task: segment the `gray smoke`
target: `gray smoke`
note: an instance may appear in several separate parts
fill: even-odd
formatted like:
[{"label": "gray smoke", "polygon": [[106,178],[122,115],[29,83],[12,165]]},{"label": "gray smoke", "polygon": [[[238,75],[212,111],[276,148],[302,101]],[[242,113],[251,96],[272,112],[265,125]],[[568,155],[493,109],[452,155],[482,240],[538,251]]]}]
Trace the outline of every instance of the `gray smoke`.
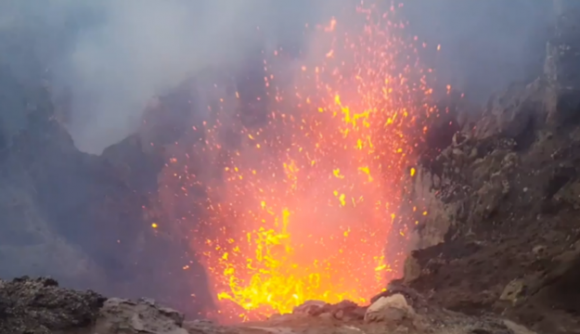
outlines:
[{"label": "gray smoke", "polygon": [[[244,57],[260,48],[283,45],[296,48],[305,44],[303,30],[305,23],[323,23],[332,14],[353,3],[349,0],[331,2],[326,0],[315,2],[303,0],[285,3],[260,0],[238,1],[169,1],[61,0],[4,2],[0,17],[0,30],[16,26],[36,29],[53,76],[54,88],[66,107],[66,122],[78,148],[91,153],[99,153],[106,147],[121,140],[140,125],[142,111],[150,99],[163,94],[200,70],[213,66],[234,68],[242,66]],[[410,22],[409,32],[428,42],[432,51],[437,43],[442,45],[442,51],[423,55],[424,61],[436,69],[440,84],[449,84],[468,93],[474,100],[485,100],[489,94],[514,81],[525,81],[537,75],[543,56],[544,45],[552,18],[552,1],[499,0],[481,1],[439,0],[438,1],[404,2],[404,12]]]},{"label": "gray smoke", "polygon": [[199,71],[212,66],[235,68],[247,54],[265,40],[276,43],[273,28],[279,20],[284,21],[273,3],[253,0],[241,2],[211,1],[122,1],[106,0],[91,6],[100,12],[100,21],[76,35],[71,48],[63,58],[57,72],[61,85],[66,88],[72,99],[69,127],[77,145],[81,150],[98,153],[108,146],[124,138],[139,125],[142,110],[152,97],[163,94]]},{"label": "gray smoke", "polygon": [[436,44],[441,44],[441,51],[423,56],[424,60],[437,71],[437,76],[440,83],[449,83],[454,87],[465,92],[470,99],[479,102],[485,101],[492,93],[505,89],[507,85],[516,81],[523,82],[531,81],[540,74],[545,54],[545,44],[550,35],[554,17],[553,1],[549,0],[532,1],[520,0],[503,1],[499,0],[475,1],[449,0],[437,0],[435,1],[404,1],[404,11],[410,23],[409,29],[421,39],[429,42],[432,49]]}]

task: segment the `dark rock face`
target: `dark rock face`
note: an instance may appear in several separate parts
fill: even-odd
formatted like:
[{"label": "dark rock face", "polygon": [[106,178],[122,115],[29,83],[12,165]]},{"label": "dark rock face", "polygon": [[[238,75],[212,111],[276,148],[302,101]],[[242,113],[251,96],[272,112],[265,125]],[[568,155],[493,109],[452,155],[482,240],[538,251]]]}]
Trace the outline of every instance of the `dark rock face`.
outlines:
[{"label": "dark rock face", "polygon": [[580,69],[577,64],[580,59],[580,42],[578,42],[578,30],[579,26],[578,19],[580,16],[580,6],[576,3],[572,1],[562,0],[556,0],[555,4],[557,17],[555,27],[555,32],[553,37],[547,45],[547,55],[544,67],[544,71],[548,85],[548,95],[546,99],[546,103],[550,119],[562,125],[567,122],[577,123],[580,119]]},{"label": "dark rock face", "polygon": [[[31,279],[26,276],[9,281],[0,281],[0,333],[16,333],[43,334],[64,333],[87,334],[91,333],[110,334],[152,333],[161,334],[185,334],[189,333],[183,328],[185,315],[172,309],[158,305],[152,300],[142,299],[135,301],[116,298],[106,298],[92,291],[78,291],[61,288],[55,280],[48,278]],[[190,322],[188,326],[195,328],[197,322]]]},{"label": "dark rock face", "polygon": [[57,281],[47,278],[31,279],[24,277],[9,281],[0,281],[0,333],[54,333],[70,331],[91,326],[97,317],[98,313],[104,302],[105,298],[91,291],[85,292],[78,292],[59,288]]},{"label": "dark rock face", "polygon": [[[134,298],[144,295],[152,297],[164,296],[166,302],[184,301],[183,296],[194,293],[200,297],[199,303],[187,300],[189,312],[197,313],[202,304],[210,301],[201,270],[195,263],[189,265],[201,278],[195,282],[181,270],[188,247],[172,238],[169,231],[151,229],[151,225],[158,218],[151,209],[156,202],[157,177],[167,159],[163,146],[175,141],[184,125],[184,103],[192,98],[179,91],[163,100],[178,114],[158,126],[145,129],[108,148],[99,156],[87,154],[79,151],[58,116],[58,109],[48,81],[45,65],[37,57],[36,42],[27,39],[26,31],[16,38],[2,30],[0,35],[0,177],[0,276],[7,278],[29,275],[40,276],[49,275],[58,279],[67,287],[99,289],[105,293]],[[158,133],[171,134],[161,138]],[[8,44],[14,48],[4,50]]]},{"label": "dark rock face", "polygon": [[491,99],[484,113],[473,124],[458,131],[449,145],[418,170],[411,182],[413,186],[408,202],[425,209],[428,215],[417,214],[412,218],[419,222],[416,232],[418,243],[405,265],[405,277],[400,283],[427,295],[429,299],[449,309],[475,315],[490,313],[503,314],[540,332],[567,333],[580,329],[578,290],[570,284],[578,278],[580,223],[577,218],[580,201],[580,128],[577,123],[580,118],[580,78],[577,74],[579,63],[570,60],[577,56],[577,31],[571,28],[577,23],[580,12],[574,6],[559,17],[556,36],[549,45],[544,76],[526,86],[513,86],[505,92]]},{"label": "dark rock face", "polygon": [[[6,259],[20,259],[18,266],[2,266],[2,276],[11,276],[23,274],[52,274],[60,277],[68,284],[86,280],[88,284],[96,284],[100,277],[106,281],[108,275],[114,273],[125,278],[130,277],[130,270],[121,255],[133,254],[135,236],[146,231],[142,207],[148,204],[147,192],[130,186],[129,181],[118,167],[105,157],[98,157],[78,152],[66,130],[52,117],[53,109],[47,92],[39,89],[37,93],[25,96],[32,109],[27,118],[27,127],[11,138],[11,145],[2,151],[0,182],[2,189],[0,210],[4,223],[0,225],[3,237],[0,256]],[[139,149],[126,143],[117,145],[128,154]],[[157,170],[150,170],[148,177],[154,181]],[[142,155],[140,163],[154,166]],[[11,84],[18,86],[18,81]]]}]

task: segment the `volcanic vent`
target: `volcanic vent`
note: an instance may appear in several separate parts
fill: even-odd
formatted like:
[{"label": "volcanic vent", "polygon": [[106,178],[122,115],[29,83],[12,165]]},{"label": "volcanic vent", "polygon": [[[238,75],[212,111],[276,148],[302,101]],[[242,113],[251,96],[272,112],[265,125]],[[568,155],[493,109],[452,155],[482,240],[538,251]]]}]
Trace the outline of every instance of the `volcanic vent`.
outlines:
[{"label": "volcanic vent", "polygon": [[[191,239],[191,246],[206,269],[218,303],[219,319],[256,319],[276,313],[287,313],[308,300],[321,300],[332,304],[346,299],[362,304],[386,286],[387,279],[397,276],[403,257],[401,248],[391,246],[398,238],[406,238],[407,225],[397,225],[405,178],[414,175],[415,152],[425,129],[421,122],[435,114],[429,102],[432,92],[427,83],[430,70],[423,70],[418,61],[417,47],[429,47],[402,33],[405,25],[397,16],[397,7],[382,11],[374,7],[358,7],[348,26],[340,24],[345,17],[333,18],[327,25],[306,29],[313,43],[298,65],[295,60],[290,62],[283,48],[264,53],[260,89],[247,89],[256,82],[238,84],[220,82],[205,88],[208,114],[202,126],[194,126],[172,149],[173,157],[163,172],[161,192],[164,206],[176,224]],[[407,219],[405,224],[414,224],[414,220]]]}]

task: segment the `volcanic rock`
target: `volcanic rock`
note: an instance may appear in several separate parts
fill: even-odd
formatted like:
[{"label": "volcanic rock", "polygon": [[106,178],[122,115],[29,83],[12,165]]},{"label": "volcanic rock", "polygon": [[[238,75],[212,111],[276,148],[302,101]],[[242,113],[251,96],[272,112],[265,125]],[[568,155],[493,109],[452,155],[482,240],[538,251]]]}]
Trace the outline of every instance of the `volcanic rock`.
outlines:
[{"label": "volcanic rock", "polygon": [[183,328],[186,329],[189,334],[232,334],[240,332],[234,328],[217,325],[213,322],[208,320],[202,319],[203,320],[183,321]]},{"label": "volcanic rock", "polygon": [[542,112],[542,105],[539,97],[542,93],[543,86],[541,81],[538,80],[526,86],[518,85],[512,85],[505,91],[498,95],[491,98],[481,120],[477,123],[474,135],[478,138],[484,138],[496,135],[500,135],[520,141],[525,145],[523,142],[530,140],[529,135],[526,131],[535,120]]},{"label": "volcanic rock", "polygon": [[55,280],[47,278],[32,279],[25,277],[9,281],[0,281],[0,333],[36,333],[40,334],[71,331],[75,329],[88,328],[93,324],[98,315],[100,309],[105,301],[105,297],[93,292],[79,292],[60,288]]},{"label": "volcanic rock", "polygon": [[[188,323],[189,332],[184,327],[184,315],[174,310],[158,305],[152,301],[144,299],[133,301],[116,298],[108,299],[92,291],[84,292],[60,288],[55,280],[48,278],[31,279],[25,276],[11,281],[0,281],[0,333],[29,333],[33,334],[56,333],[73,333],[128,334],[132,333],[169,334],[180,334],[195,333],[195,328],[199,328],[196,323]],[[220,326],[213,326],[215,332]],[[213,331],[204,331],[205,334]]]},{"label": "volcanic rock", "polygon": [[[165,117],[156,118],[159,126],[150,126],[118,143],[107,148],[99,156],[82,152],[77,149],[59,114],[65,106],[49,83],[50,72],[43,60],[61,44],[50,35],[43,34],[42,46],[50,49],[40,53],[32,30],[16,28],[0,31],[0,155],[0,263],[0,277],[12,278],[24,275],[55,277],[68,287],[98,289],[106,293],[132,298],[145,294],[176,303],[182,295],[194,293],[201,300],[211,300],[207,291],[200,266],[192,259],[188,273],[199,270],[202,280],[190,287],[191,277],[171,269],[182,265],[166,259],[180,259],[189,246],[175,242],[163,227],[153,230],[150,226],[160,218],[153,206],[157,203],[158,175],[168,158],[164,145],[173,144],[185,124],[182,115],[190,112],[189,97],[181,90],[161,99],[167,109],[170,100],[172,113],[164,112]],[[190,309],[195,313],[199,305]],[[162,137],[159,133],[171,134]]]},{"label": "volcanic rock", "polygon": [[365,307],[362,307],[353,302],[348,300],[344,300],[336,304],[329,305],[326,309],[325,312],[331,315],[333,318],[344,321],[363,320],[366,309]]},{"label": "volcanic rock", "polygon": [[472,315],[493,314],[505,316],[538,332],[569,333],[580,328],[578,289],[569,283],[578,278],[578,241],[580,237],[580,222],[577,218],[580,210],[580,128],[578,124],[580,117],[580,68],[577,60],[579,47],[577,26],[580,18],[580,7],[569,1],[560,1],[565,8],[558,16],[555,35],[549,44],[544,75],[528,85],[514,85],[492,99],[471,127],[461,129],[431,161],[424,160],[409,179],[410,191],[399,216],[409,224],[416,223],[416,246],[405,263],[405,278],[396,283],[412,288],[447,309]]},{"label": "volcanic rock", "polygon": [[[314,316],[303,317],[281,316],[271,320],[228,326],[221,326],[206,320],[186,321],[180,312],[159,305],[152,300],[142,299],[135,301],[116,298],[107,299],[92,291],[84,292],[61,288],[55,280],[47,278],[32,279],[24,277],[10,281],[0,281],[0,333],[29,333],[34,334],[63,333],[86,334],[135,334],[139,333],[158,334],[281,334],[309,333],[316,334],[343,333],[347,334],[362,333],[383,333],[386,327],[396,332],[403,332],[415,334],[440,333],[480,333],[503,334],[525,333],[525,327],[496,318],[486,317],[472,317],[445,310],[431,303],[420,294],[404,286],[390,286],[391,294],[381,297],[367,309],[364,323],[361,317],[348,318],[348,314],[357,313],[364,309],[351,302],[345,302],[328,306],[327,311]],[[344,316],[336,317],[342,311]]]},{"label": "volcanic rock", "polygon": [[508,301],[512,303],[513,304],[517,303],[518,298],[524,290],[524,283],[520,280],[514,280],[510,282],[509,282],[504,289],[500,297],[500,300]]},{"label": "volcanic rock", "polygon": [[106,300],[97,317],[94,327],[94,331],[98,333],[133,333],[170,334],[186,334],[189,332],[182,327],[184,319],[184,315],[172,309],[156,305],[154,302],[142,299],[136,302],[117,298],[111,298]]},{"label": "volcanic rock", "polygon": [[299,314],[312,316],[316,316],[322,314],[326,309],[329,305],[326,302],[314,300],[310,300],[294,308],[293,313],[294,314]]},{"label": "volcanic rock", "polygon": [[364,320],[368,322],[386,321],[389,322],[398,322],[408,318],[412,318],[414,314],[414,310],[407,303],[405,297],[401,294],[396,294],[386,297],[381,297],[370,306],[365,313]]},{"label": "volcanic rock", "polygon": [[421,275],[421,267],[418,262],[414,257],[410,256],[408,256],[405,260],[403,274],[404,272],[404,275],[403,280],[407,283],[408,283],[420,277]]},{"label": "volcanic rock", "polygon": [[548,88],[546,96],[546,104],[549,116],[549,121],[558,124],[564,124],[568,122],[574,124],[579,120],[580,104],[580,69],[577,64],[580,57],[580,43],[578,43],[578,17],[580,17],[580,8],[574,1],[567,1],[559,0],[555,1],[556,9],[556,21],[553,38],[549,42],[547,46],[547,54],[544,67],[544,73],[548,83]]},{"label": "volcanic rock", "polygon": [[335,304],[330,304],[320,301],[308,301],[301,305],[294,308],[292,315],[302,315],[336,319],[345,321],[358,320],[362,320],[364,316],[366,309],[349,300],[345,300]]},{"label": "volcanic rock", "polygon": [[533,247],[532,252],[539,258],[543,257],[547,251],[547,250],[546,246],[540,245],[536,245],[538,246]]}]

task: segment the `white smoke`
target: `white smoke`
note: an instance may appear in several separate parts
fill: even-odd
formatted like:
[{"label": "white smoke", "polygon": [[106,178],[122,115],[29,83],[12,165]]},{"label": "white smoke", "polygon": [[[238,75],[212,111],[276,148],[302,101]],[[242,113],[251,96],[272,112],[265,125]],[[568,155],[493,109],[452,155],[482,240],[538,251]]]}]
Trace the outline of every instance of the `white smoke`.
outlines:
[{"label": "white smoke", "polygon": [[[149,100],[175,87],[185,79],[208,66],[239,67],[247,53],[260,46],[276,47],[279,38],[298,42],[303,36],[305,22],[324,23],[331,12],[353,5],[354,0],[317,1],[299,0],[284,2],[261,0],[230,1],[224,0],[169,0],[99,0],[25,0],[0,3],[0,31],[18,26],[33,29],[40,20],[44,22],[38,40],[47,40],[52,31],[69,33],[73,37],[62,50],[56,45],[58,57],[51,69],[56,76],[55,88],[67,92],[69,108],[67,124],[77,146],[84,151],[97,153],[131,133],[138,127],[142,111]],[[552,3],[538,4],[520,0],[508,8],[501,0],[490,1],[475,7],[453,0],[441,0],[427,3],[405,3],[405,11],[411,22],[411,31],[431,43],[442,43],[443,49],[434,63],[443,80],[461,88],[476,88],[485,96],[500,82],[509,82],[524,76],[529,69],[520,63],[536,63],[529,59],[541,56],[541,52],[530,52],[524,42],[542,30],[549,15],[544,7],[550,7]]]},{"label": "white smoke", "polygon": [[257,46],[257,27],[263,20],[263,10],[258,6],[256,1],[226,2],[157,1],[153,0],[129,1],[103,0],[92,9],[101,12],[102,21],[78,35],[70,53],[63,58],[57,74],[62,85],[68,89],[71,96],[71,113],[68,121],[69,129],[78,148],[84,151],[98,153],[108,146],[123,139],[139,125],[141,114],[149,99],[171,89],[196,72],[212,65],[231,66],[244,57],[245,51]]}]

